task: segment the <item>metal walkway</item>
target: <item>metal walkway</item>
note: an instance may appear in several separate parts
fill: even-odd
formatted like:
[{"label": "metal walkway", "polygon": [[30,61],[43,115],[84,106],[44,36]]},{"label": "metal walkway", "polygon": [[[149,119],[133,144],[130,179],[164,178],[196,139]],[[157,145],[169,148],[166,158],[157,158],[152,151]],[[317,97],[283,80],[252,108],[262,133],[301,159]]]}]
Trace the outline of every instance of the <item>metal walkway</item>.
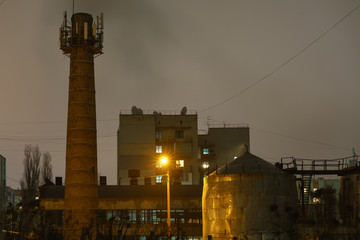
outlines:
[{"label": "metal walkway", "polygon": [[336,159],[323,159],[319,160],[309,159],[302,159],[298,158],[290,157],[281,158],[281,162],[274,165],[289,173],[302,176],[296,179],[299,183],[300,189],[300,193],[298,198],[298,202],[299,212],[302,217],[306,217],[308,208],[310,195],[311,191],[311,183],[313,175],[335,175],[342,176],[346,174],[355,173],[360,173],[360,168],[359,155],[354,155],[354,156]]},{"label": "metal walkway", "polygon": [[303,159],[291,157],[287,157],[281,158],[281,162],[276,164],[280,168],[289,173],[303,175],[336,175],[341,176],[347,173],[355,170],[355,171],[360,169],[359,155],[355,155],[349,157],[334,159],[322,159],[318,160],[310,159]]}]

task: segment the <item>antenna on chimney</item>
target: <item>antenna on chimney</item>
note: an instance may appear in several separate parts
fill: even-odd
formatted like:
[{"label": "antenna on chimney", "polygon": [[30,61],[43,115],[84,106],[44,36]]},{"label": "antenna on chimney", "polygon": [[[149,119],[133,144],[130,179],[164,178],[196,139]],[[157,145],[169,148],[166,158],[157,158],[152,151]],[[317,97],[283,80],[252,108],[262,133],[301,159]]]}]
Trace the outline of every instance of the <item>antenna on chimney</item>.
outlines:
[{"label": "antenna on chimney", "polygon": [[63,27],[66,28],[67,26],[67,13],[65,10],[63,13]]}]

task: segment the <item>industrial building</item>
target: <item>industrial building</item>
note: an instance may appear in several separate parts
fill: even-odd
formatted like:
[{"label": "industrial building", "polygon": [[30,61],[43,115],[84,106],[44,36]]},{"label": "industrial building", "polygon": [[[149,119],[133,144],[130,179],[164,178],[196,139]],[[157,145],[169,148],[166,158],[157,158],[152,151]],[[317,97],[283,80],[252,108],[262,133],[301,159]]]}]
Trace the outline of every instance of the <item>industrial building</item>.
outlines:
[{"label": "industrial building", "polygon": [[[280,225],[284,236],[290,232],[296,210],[296,189],[294,176],[286,173],[260,158],[249,153],[244,145],[240,147],[239,156],[205,178],[204,186],[200,185],[186,185],[172,184],[170,193],[171,235],[180,237],[182,239],[206,239],[209,234],[215,239],[246,236],[263,233],[278,232],[280,228],[276,227]],[[110,186],[106,185],[106,178],[101,177],[98,189],[98,226],[100,230],[107,227],[101,224],[113,222],[112,229],[118,229],[126,222],[126,234],[137,239],[148,239],[152,237],[166,237],[166,195],[167,191],[164,183],[148,185],[122,185]],[[46,210],[47,224],[63,225],[64,194],[64,188],[59,180],[58,185],[40,187],[40,207]]]},{"label": "industrial building", "polygon": [[[155,236],[166,236],[167,227],[166,224],[166,185],[118,185],[112,186],[100,185],[98,188],[98,230],[100,233],[104,230],[108,231],[107,225],[111,219],[115,237],[121,233],[117,232],[122,225],[126,229],[120,234],[128,236],[132,236],[136,239],[145,239],[152,235]],[[173,185],[171,188],[171,236],[179,236],[183,239],[200,239],[202,235],[201,196],[202,189],[200,185]],[[45,221],[47,225],[58,225],[62,230],[63,222],[64,196],[64,186],[58,185],[52,186],[44,186],[40,187],[40,207],[46,210],[46,219]]]},{"label": "industrial building", "polygon": [[358,169],[358,172],[354,174],[349,174],[342,177],[341,182],[341,186],[340,190],[341,194],[341,203],[343,207],[340,211],[340,215],[343,220],[345,224],[354,228],[358,232],[360,229],[359,218],[360,220],[360,175],[360,169]]},{"label": "industrial building", "polygon": [[[234,160],[226,164],[205,178],[203,187],[199,185],[171,185],[171,235],[180,237],[184,239],[206,239],[210,234],[213,239],[228,239],[233,237],[253,239],[281,237],[278,239],[292,239],[293,234],[297,233],[303,236],[310,236],[317,226],[301,225],[296,224],[299,219],[295,181],[295,175],[287,173],[281,169],[250,153],[243,146],[239,156]],[[166,189],[165,184],[142,185],[125,185],[107,186],[105,177],[101,177],[98,189],[98,227],[100,231],[106,230],[110,221],[115,232],[122,226],[126,226],[126,234],[137,239],[148,239],[166,236]],[[358,205],[357,191],[358,187],[358,174],[354,173],[343,177],[341,189],[345,198],[343,203],[345,214],[342,218],[346,221],[346,225],[334,225],[332,228],[337,239],[345,239],[356,232],[356,220],[359,213],[356,209]],[[57,181],[57,185],[51,186],[41,186],[40,191],[40,208],[46,210],[46,223],[63,226],[64,188],[61,184],[62,181]]]},{"label": "industrial building", "polygon": [[118,168],[117,177],[119,185],[154,184],[158,184],[162,182],[164,171],[161,165],[159,165],[159,160],[162,156],[166,156],[171,160],[172,170],[171,174],[172,178],[172,182],[182,184],[198,184],[202,182],[203,176],[239,156],[242,144],[250,148],[249,129],[248,125],[228,125],[209,127],[207,134],[198,134],[198,120],[196,111],[186,111],[186,107],[181,111],[146,111],[133,107],[132,111],[121,111],[119,118],[118,141],[118,151],[117,158]]},{"label": "industrial building", "polygon": [[202,170],[204,174],[212,172],[236,158],[241,155],[242,146],[246,146],[249,152],[250,150],[250,138],[249,129],[248,125],[237,125],[233,124],[229,125],[223,124],[225,125],[209,125],[207,134],[199,134],[198,137],[200,164],[205,167]]},{"label": "industrial building", "polygon": [[0,156],[0,214],[1,220],[4,216],[7,201],[6,200],[6,158],[1,155]]},{"label": "industrial building", "polygon": [[[220,163],[233,160],[236,155],[240,156],[249,144],[249,126],[233,126],[210,128],[208,134],[198,135],[196,112],[183,110],[178,112],[174,111],[148,112],[133,107],[132,111],[121,111],[118,133],[118,186],[106,185],[106,177],[101,176],[98,188],[98,228],[105,228],[101,223],[108,223],[110,219],[114,224],[114,229],[122,224],[126,223],[128,235],[136,236],[136,239],[144,239],[153,236],[166,236],[167,205],[166,168],[159,163],[162,156],[167,156],[170,161],[169,165],[171,186],[170,197],[171,235],[180,237],[184,239],[202,239],[202,205],[201,200],[202,192],[203,164],[211,163],[221,159]],[[62,187],[62,180],[57,179],[55,186],[40,186],[40,208],[46,209],[46,223],[64,226],[64,216],[66,185]],[[207,171],[211,170],[206,167]]]},{"label": "industrial building", "polygon": [[7,186],[6,189],[6,207],[8,207],[10,205],[14,206],[20,202],[20,201],[21,200],[15,199],[15,192],[18,191],[11,188],[12,187]]}]

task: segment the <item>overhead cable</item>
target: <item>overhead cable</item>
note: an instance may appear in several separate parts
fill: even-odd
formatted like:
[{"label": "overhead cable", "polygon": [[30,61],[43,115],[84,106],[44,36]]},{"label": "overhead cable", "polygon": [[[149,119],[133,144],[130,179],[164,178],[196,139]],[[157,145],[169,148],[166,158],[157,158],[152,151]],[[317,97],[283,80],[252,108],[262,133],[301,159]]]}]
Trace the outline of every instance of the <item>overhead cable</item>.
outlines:
[{"label": "overhead cable", "polygon": [[207,107],[199,111],[199,113],[201,113],[209,110],[226,103],[250,89],[267,79],[275,73],[277,72],[309,48],[317,42],[332,30],[344,20],[348,17],[360,7],[360,4],[359,4],[333,25],[328,29],[311,42],[294,55],[273,70],[257,81],[251,84],[247,87],[227,98],[217,103]]}]

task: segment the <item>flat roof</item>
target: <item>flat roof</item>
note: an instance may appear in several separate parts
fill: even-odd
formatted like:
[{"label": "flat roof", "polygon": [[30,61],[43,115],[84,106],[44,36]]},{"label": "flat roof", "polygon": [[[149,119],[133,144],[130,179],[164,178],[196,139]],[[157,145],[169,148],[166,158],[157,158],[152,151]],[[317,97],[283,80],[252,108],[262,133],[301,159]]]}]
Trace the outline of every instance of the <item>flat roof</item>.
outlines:
[{"label": "flat roof", "polygon": [[157,116],[168,115],[173,115],[186,116],[191,115],[189,116],[197,115],[197,111],[195,110],[187,110],[185,114],[181,114],[181,110],[140,110],[143,112],[140,114],[141,113],[135,114],[131,111],[133,110],[121,110],[120,113],[120,115],[132,115],[136,116],[141,115],[153,115]]}]

